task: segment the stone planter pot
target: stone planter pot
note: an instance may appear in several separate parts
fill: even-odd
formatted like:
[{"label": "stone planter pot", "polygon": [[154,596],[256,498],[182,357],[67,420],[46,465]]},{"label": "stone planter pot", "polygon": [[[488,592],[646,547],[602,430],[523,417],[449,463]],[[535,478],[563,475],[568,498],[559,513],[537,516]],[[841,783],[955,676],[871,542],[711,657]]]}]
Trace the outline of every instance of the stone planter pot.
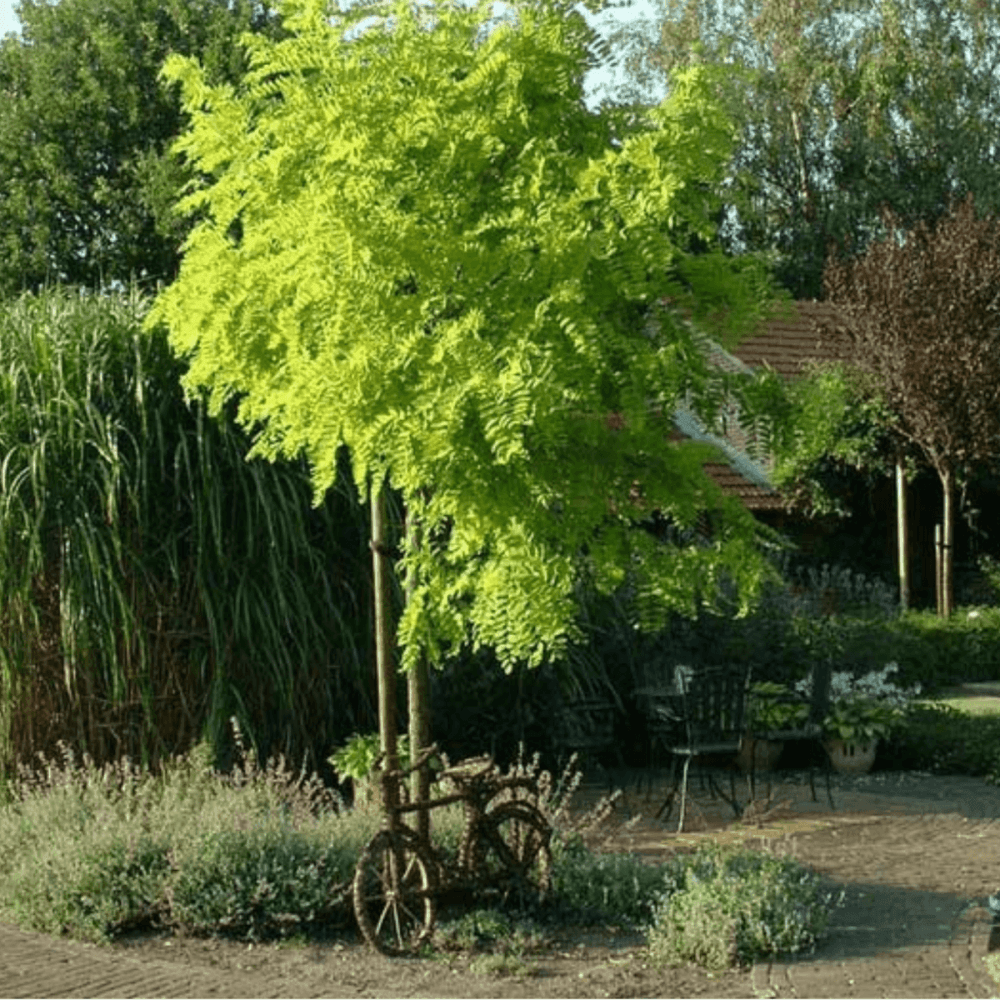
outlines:
[{"label": "stone planter pot", "polygon": [[877,738],[866,744],[846,743],[842,740],[836,739],[827,740],[824,745],[830,758],[832,767],[839,773],[848,774],[861,774],[868,773],[874,764],[878,742]]},{"label": "stone planter pot", "polygon": [[737,765],[743,773],[773,771],[776,766],[784,748],[784,742],[767,740],[744,736],[736,758]]}]

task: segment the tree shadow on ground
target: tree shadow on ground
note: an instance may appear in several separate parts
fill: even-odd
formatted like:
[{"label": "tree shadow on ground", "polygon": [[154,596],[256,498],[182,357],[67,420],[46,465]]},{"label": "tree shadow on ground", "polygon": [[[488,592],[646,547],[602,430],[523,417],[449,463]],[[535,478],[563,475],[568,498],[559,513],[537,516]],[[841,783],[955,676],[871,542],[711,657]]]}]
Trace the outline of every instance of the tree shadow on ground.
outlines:
[{"label": "tree shadow on ground", "polygon": [[833,911],[826,933],[813,954],[793,957],[787,961],[845,960],[870,957],[913,948],[947,944],[957,939],[967,938],[974,933],[988,935],[991,921],[982,905],[983,901],[947,893],[868,882],[825,881],[826,888],[843,898],[843,905]]}]

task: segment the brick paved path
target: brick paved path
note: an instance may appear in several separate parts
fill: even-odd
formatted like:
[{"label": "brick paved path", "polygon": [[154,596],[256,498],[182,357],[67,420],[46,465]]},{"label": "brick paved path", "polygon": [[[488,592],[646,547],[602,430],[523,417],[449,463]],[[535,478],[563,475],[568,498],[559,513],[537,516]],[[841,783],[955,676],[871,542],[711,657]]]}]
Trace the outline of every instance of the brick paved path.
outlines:
[{"label": "brick paved path", "polygon": [[754,968],[753,987],[763,995],[795,997],[995,997],[1000,987],[990,976],[984,960],[990,948],[993,917],[982,904],[1000,878],[1000,820],[973,820],[953,814],[898,817],[857,817],[855,821],[798,837],[792,852],[845,888],[847,906],[834,914],[827,939],[816,957],[774,963]]},{"label": "brick paved path", "polygon": [[211,968],[200,970],[170,962],[133,958],[118,950],[26,932],[0,924],[0,997],[230,997],[295,996],[299,993],[266,992],[267,983],[258,976],[239,976],[229,971],[223,976]]}]

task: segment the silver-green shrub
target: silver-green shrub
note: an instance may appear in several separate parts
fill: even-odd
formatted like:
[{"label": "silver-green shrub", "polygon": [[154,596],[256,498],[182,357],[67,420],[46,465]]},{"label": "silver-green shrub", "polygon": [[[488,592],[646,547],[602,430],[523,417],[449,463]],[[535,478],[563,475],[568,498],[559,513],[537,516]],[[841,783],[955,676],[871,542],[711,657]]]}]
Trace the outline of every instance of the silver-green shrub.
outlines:
[{"label": "silver-green shrub", "polygon": [[565,840],[556,840],[553,845],[553,896],[560,913],[570,922],[580,924],[613,924],[638,927],[648,925],[652,918],[655,902],[662,891],[663,877],[660,866],[651,864],[632,854],[591,851],[578,836]]},{"label": "silver-green shrub", "polygon": [[812,949],[827,926],[834,899],[816,874],[792,860],[749,850],[725,850],[713,844],[690,855],[673,858],[662,871],[663,890],[655,906],[649,936],[650,955],[655,964],[672,966],[693,962],[715,970],[763,957]]}]

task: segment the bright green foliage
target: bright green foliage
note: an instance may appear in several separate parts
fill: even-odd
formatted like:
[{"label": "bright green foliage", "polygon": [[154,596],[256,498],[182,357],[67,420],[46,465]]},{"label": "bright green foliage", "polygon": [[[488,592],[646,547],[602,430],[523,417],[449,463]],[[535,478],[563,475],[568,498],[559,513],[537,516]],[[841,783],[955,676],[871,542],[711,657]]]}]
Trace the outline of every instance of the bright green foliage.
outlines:
[{"label": "bright green foliage", "polygon": [[177,89],[157,78],[163,61],[170,52],[200,56],[212,80],[237,80],[246,66],[236,41],[245,30],[278,32],[273,6],[264,0],[23,0],[17,5],[23,32],[0,43],[0,295],[65,281],[97,288],[144,277],[170,280],[177,271],[179,245],[187,228],[169,213],[178,188],[190,177],[189,169],[165,156],[165,150],[184,125]]},{"label": "bright green foliage", "polygon": [[794,498],[815,514],[847,514],[843,496],[836,489],[838,474],[844,467],[863,471],[872,483],[891,472],[899,443],[892,433],[894,418],[868,380],[839,364],[816,365],[805,377],[788,384],[774,372],[765,372],[747,388],[752,407],[771,418],[761,429],[760,441],[774,457],[773,480],[786,496]]},{"label": "bright green foliage", "polygon": [[[710,597],[725,570],[748,596],[762,572],[747,512],[722,498],[700,468],[708,453],[695,445],[667,443],[673,406],[686,394],[704,400],[710,376],[680,309],[729,331],[754,322],[762,296],[759,272],[744,263],[737,272],[718,252],[691,257],[679,249],[694,235],[711,241],[712,185],[724,176],[732,129],[712,100],[713,78],[697,69],[676,76],[671,98],[613,146],[608,122],[584,109],[581,83],[593,39],[581,16],[562,0],[524,0],[496,21],[489,3],[369,6],[327,19],[322,0],[288,0],[281,9],[291,37],[280,43],[248,37],[252,69],[241,90],[210,86],[193,60],[168,61],[167,76],[180,81],[193,126],[177,146],[209,180],[191,189],[180,208],[203,216],[189,238],[179,280],[158,299],[149,321],[167,323],[174,347],[190,360],[188,389],[205,388],[212,413],[237,396],[240,421],[259,430],[256,454],[307,454],[318,499],[332,483],[338,449],[347,445],[359,488],[389,476],[430,541],[402,564],[420,582],[399,628],[408,666],[421,647],[436,661],[463,641],[494,647],[504,665],[560,653],[570,633],[581,551],[602,590],[621,584],[630,566],[648,617]],[[679,549],[626,529],[657,507],[686,528],[706,509],[718,512],[713,544]],[[653,326],[654,304],[666,296],[673,302]]]},{"label": "bright green foliage", "polygon": [[811,951],[827,927],[831,911],[838,904],[832,893],[823,889],[820,876],[791,859],[743,849],[723,849],[709,843],[693,854],[676,856],[664,868],[666,888],[657,907],[649,935],[650,957],[655,965],[677,966],[693,962],[715,970],[781,954]]}]

